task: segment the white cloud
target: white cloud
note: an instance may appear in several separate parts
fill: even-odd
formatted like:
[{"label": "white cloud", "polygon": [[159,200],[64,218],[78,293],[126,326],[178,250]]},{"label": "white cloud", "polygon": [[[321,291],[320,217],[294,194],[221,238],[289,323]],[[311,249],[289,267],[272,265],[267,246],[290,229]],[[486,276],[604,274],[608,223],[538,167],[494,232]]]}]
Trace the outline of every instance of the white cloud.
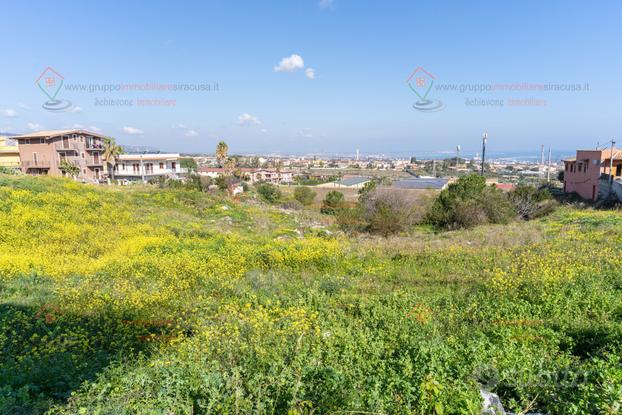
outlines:
[{"label": "white cloud", "polygon": [[238,125],[242,126],[253,125],[259,125],[261,124],[260,120],[256,117],[252,115],[247,113],[244,113],[238,116]]},{"label": "white cloud", "polygon": [[300,135],[305,138],[313,138],[313,134],[312,134],[310,129],[308,128],[304,128],[304,129],[300,131]]},{"label": "white cloud", "polygon": [[73,113],[80,113],[82,112],[82,108],[78,106],[74,106],[76,107],[71,107],[68,111],[68,112]]},{"label": "white cloud", "polygon": [[179,124],[175,125],[172,125],[171,128],[173,129],[177,129],[184,130],[184,136],[187,137],[195,137],[199,136],[199,135],[198,131],[194,130],[195,129],[190,128],[183,124]]},{"label": "white cloud", "polygon": [[137,128],[125,126],[124,128],[123,126],[123,131],[128,134],[133,135],[141,135],[145,132]]},{"label": "white cloud", "polygon": [[33,131],[42,130],[43,128],[41,124],[29,122],[27,124],[28,129],[32,130]]},{"label": "white cloud", "polygon": [[264,134],[268,133],[268,130],[264,128],[263,128],[259,131],[262,131],[260,132]]},{"label": "white cloud", "polygon": [[301,56],[296,54],[292,54],[291,56],[281,59],[279,65],[274,67],[274,72],[292,72],[304,68],[304,61]]},{"label": "white cloud", "polygon": [[18,103],[18,107],[22,109],[26,109],[27,110],[31,108],[26,104],[24,103],[19,102],[21,103]]},{"label": "white cloud", "polygon": [[312,80],[315,79],[315,70],[312,68],[307,68],[305,71],[305,75],[308,79]]},{"label": "white cloud", "polygon": [[320,0],[319,3],[319,7],[323,9],[332,9],[334,6],[334,0]]},{"label": "white cloud", "polygon": [[10,108],[6,109],[0,110],[0,114],[5,117],[8,118],[14,118],[18,116],[18,114],[14,109]]}]

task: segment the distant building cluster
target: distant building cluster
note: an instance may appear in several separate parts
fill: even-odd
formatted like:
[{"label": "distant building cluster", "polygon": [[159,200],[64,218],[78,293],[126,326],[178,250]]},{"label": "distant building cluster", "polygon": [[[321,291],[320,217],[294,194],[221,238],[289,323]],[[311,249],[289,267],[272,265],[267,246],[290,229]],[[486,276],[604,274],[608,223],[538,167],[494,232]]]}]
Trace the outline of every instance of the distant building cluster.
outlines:
[{"label": "distant building cluster", "polygon": [[[244,182],[251,184],[268,183],[279,185],[305,185],[336,189],[360,189],[370,182],[375,181],[385,187],[407,190],[442,190],[460,175],[482,172],[481,160],[477,156],[471,159],[462,158],[458,156],[444,159],[389,158],[382,156],[361,157],[358,149],[355,156],[341,157],[259,155],[228,156],[226,164],[216,155],[198,155],[182,157],[179,153],[164,153],[145,147],[148,151],[128,151],[110,155],[106,148],[107,138],[103,134],[81,129],[36,131],[22,135],[0,136],[0,168],[19,170],[25,174],[70,176],[85,182],[99,183],[117,180],[126,183],[138,181],[146,182],[156,178],[183,179],[189,172],[213,181],[226,176],[235,187]],[[585,199],[594,200],[615,196],[622,200],[622,150],[610,149],[577,150],[576,157],[565,159],[560,164],[550,161],[544,164],[544,155],[537,163],[507,159],[486,160],[483,169],[489,183],[505,191],[511,190],[518,183],[540,184],[563,181],[563,192],[574,193]],[[191,168],[181,166],[184,159],[191,161]]]}]

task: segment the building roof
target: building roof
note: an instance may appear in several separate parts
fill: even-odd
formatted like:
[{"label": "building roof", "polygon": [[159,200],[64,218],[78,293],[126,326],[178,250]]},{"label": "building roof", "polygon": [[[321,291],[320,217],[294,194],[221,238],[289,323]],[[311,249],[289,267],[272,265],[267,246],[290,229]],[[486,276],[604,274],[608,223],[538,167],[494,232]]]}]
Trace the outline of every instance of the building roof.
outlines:
[{"label": "building roof", "polygon": [[447,184],[450,180],[443,178],[410,178],[396,181],[392,183],[392,187],[404,189],[443,189]]},{"label": "building roof", "polygon": [[[601,160],[606,160],[610,159],[611,153],[611,149],[603,149],[601,155]],[[615,148],[613,150],[613,158],[614,160],[618,160],[622,159],[622,150]]]},{"label": "building roof", "polygon": [[48,138],[72,134],[85,134],[98,137],[104,137],[103,135],[90,131],[83,129],[68,129],[64,130],[48,130],[38,131],[22,135],[14,136],[10,138],[16,139],[27,138]]},{"label": "building roof", "polygon": [[346,178],[341,180],[337,182],[336,183],[343,186],[354,186],[356,185],[365,183],[370,181],[371,179],[367,177],[349,177],[351,178]]}]

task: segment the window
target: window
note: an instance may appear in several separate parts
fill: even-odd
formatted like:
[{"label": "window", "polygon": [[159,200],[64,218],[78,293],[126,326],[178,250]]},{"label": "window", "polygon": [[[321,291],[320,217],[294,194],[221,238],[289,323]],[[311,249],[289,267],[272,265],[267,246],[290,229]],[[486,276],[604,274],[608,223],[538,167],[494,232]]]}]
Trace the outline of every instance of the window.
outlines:
[{"label": "window", "polygon": [[40,138],[39,140],[39,144],[45,144],[45,140],[44,138]]},{"label": "window", "polygon": [[132,164],[133,169],[133,173],[138,174],[140,170],[140,165],[137,163],[133,163],[135,164]]},{"label": "window", "polygon": [[164,164],[165,163],[161,162],[159,164],[159,169],[162,169],[160,170],[164,169]]},{"label": "window", "polygon": [[172,170],[176,170],[176,162],[172,162],[171,164]]},{"label": "window", "polygon": [[85,157],[85,155],[83,151],[81,154],[81,158],[84,159]]}]

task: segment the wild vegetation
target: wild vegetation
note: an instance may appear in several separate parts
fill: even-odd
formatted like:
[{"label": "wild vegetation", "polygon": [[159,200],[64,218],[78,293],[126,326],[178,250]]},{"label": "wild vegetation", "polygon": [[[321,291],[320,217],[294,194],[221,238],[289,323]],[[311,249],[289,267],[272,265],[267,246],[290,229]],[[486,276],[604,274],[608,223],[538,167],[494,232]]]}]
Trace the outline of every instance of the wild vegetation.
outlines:
[{"label": "wild vegetation", "polygon": [[[235,199],[190,188],[133,187],[120,189],[82,185],[67,179],[37,178],[0,175],[0,414],[206,414],[210,413],[307,414],[352,413],[399,414],[478,414],[481,408],[480,387],[498,393],[507,409],[557,414],[619,414],[622,396],[622,215],[612,212],[561,208],[546,217],[439,233],[421,227],[406,237],[350,237],[335,230],[325,216],[312,209],[285,211],[249,196]],[[385,212],[383,205],[375,202],[376,210]]]}]

